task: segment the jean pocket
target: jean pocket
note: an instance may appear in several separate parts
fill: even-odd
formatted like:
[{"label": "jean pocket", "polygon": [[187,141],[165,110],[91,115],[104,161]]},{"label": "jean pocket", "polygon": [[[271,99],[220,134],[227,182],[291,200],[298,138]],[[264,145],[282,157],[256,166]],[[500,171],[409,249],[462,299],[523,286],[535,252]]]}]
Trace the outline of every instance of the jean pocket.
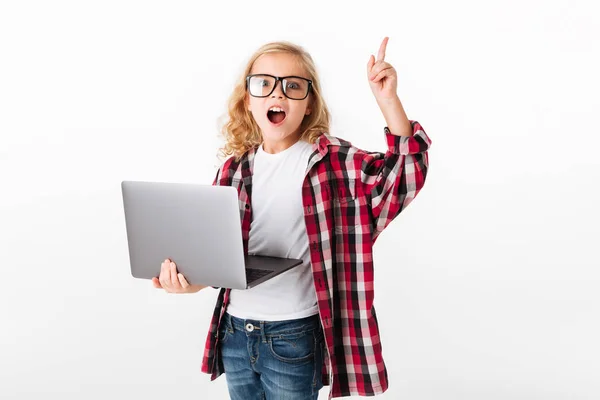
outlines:
[{"label": "jean pocket", "polygon": [[229,337],[233,334],[233,330],[224,324],[219,328],[218,335],[218,341],[222,344],[226,342]]},{"label": "jean pocket", "polygon": [[269,344],[270,350],[274,358],[283,362],[296,364],[301,363],[308,362],[313,359],[315,354],[314,351],[315,339],[312,331],[306,331],[304,332],[289,334],[285,334],[273,336],[269,339]]}]

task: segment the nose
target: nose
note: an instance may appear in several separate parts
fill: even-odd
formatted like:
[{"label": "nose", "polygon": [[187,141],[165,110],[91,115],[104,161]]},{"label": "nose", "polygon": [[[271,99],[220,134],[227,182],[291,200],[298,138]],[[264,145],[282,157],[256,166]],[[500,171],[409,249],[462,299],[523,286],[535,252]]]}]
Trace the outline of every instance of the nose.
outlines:
[{"label": "nose", "polygon": [[284,97],[282,86],[284,84],[280,81],[277,81],[276,80],[274,89],[271,95],[271,97],[279,96],[277,97],[282,98]]}]

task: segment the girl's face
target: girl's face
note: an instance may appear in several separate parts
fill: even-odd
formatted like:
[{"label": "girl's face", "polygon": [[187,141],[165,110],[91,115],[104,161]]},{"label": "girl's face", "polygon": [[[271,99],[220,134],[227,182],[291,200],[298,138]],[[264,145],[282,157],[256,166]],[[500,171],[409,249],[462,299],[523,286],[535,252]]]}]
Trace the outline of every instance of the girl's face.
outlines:
[{"label": "girl's face", "polygon": [[[254,77],[251,84],[254,95],[261,91],[261,95],[269,92],[275,83],[275,89],[266,97],[255,97],[250,94],[249,87],[246,96],[247,105],[260,129],[264,140],[263,149],[268,152],[273,153],[281,151],[294,144],[300,137],[300,125],[305,115],[309,115],[311,111],[310,104],[310,93],[302,100],[296,100],[288,98],[284,94],[281,80],[275,82],[268,77]],[[255,62],[250,74],[266,74],[278,77],[296,76],[308,79],[309,78],[294,56],[286,53],[268,53],[260,56]],[[306,81],[290,78],[286,83],[287,94],[291,97],[302,97],[308,85]],[[272,110],[276,106],[276,111]]]}]

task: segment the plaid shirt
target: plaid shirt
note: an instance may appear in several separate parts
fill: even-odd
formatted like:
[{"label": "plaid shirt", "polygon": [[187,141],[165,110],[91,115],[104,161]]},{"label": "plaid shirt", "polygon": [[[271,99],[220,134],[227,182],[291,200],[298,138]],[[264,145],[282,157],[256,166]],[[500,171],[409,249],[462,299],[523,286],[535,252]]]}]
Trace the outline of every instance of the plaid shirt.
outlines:
[{"label": "plaid shirt", "polygon": [[[366,396],[383,393],[388,387],[387,370],[383,360],[377,318],[373,304],[374,294],[373,244],[380,233],[413,200],[424,184],[428,168],[428,150],[432,142],[417,121],[411,121],[414,136],[406,137],[392,135],[387,127],[383,128],[388,149],[385,153],[364,151],[341,139],[323,133],[314,143],[302,189],[305,222],[310,248],[310,257],[319,310],[327,349],[322,368],[323,383],[330,386],[329,398],[355,395]],[[232,186],[238,188],[244,249],[247,254],[252,214],[251,200],[253,164],[256,148],[246,152],[238,162],[232,156],[225,161],[218,171],[213,184]],[[215,379],[225,372],[219,356],[218,329],[229,300],[230,289],[220,288],[205,347],[201,370]]]}]

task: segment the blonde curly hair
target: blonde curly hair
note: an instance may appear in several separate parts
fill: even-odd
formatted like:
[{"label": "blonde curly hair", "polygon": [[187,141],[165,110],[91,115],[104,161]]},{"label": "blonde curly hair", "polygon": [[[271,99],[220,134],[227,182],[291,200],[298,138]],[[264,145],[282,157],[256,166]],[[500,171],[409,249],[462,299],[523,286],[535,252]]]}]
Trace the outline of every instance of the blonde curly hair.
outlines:
[{"label": "blonde curly hair", "polygon": [[246,104],[246,77],[250,72],[256,60],[262,55],[268,53],[287,53],[293,55],[304,69],[308,76],[313,82],[309,99],[311,108],[311,114],[305,116],[300,126],[301,139],[313,144],[322,133],[329,132],[330,113],[322,96],[321,89],[314,61],[308,52],[301,46],[285,41],[277,41],[265,44],[258,48],[250,58],[243,73],[236,83],[233,91],[228,100],[227,122],[221,127],[221,133],[226,142],[219,152],[222,157],[235,156],[237,161],[246,152],[252,148],[259,146],[263,140],[260,130]]}]

